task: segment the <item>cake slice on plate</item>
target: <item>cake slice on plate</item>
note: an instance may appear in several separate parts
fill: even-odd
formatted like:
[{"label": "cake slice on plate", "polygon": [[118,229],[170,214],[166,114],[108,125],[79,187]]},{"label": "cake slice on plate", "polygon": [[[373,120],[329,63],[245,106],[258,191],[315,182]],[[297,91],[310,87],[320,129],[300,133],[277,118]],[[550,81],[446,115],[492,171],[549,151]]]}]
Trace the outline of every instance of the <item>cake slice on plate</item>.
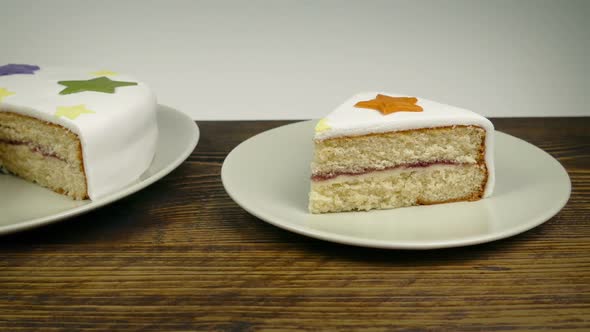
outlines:
[{"label": "cake slice on plate", "polygon": [[309,210],[313,213],[320,213],[393,208],[461,201],[473,201],[490,196],[494,186],[493,145],[494,127],[488,119],[471,111],[415,97],[373,92],[354,96],[317,123],[315,131]]}]

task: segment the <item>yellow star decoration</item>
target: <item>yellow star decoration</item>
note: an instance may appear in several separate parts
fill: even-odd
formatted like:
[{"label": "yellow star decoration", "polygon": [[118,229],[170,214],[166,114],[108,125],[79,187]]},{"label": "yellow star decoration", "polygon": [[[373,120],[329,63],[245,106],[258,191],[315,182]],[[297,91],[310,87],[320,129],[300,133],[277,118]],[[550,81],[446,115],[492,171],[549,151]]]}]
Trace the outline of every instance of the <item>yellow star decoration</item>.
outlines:
[{"label": "yellow star decoration", "polygon": [[2,102],[4,98],[13,95],[15,95],[15,92],[8,91],[8,90],[4,88],[0,88],[0,102]]},{"label": "yellow star decoration", "polygon": [[323,118],[324,119],[319,120],[315,127],[315,131],[318,132],[322,132],[331,129],[331,128],[327,123],[327,119]]},{"label": "yellow star decoration", "polygon": [[380,111],[384,115],[396,112],[422,112],[423,108],[416,104],[418,98],[412,97],[394,97],[378,94],[374,99],[365,101],[360,101],[353,106],[360,108],[374,109]]},{"label": "yellow star decoration", "polygon": [[72,120],[74,120],[79,116],[82,114],[92,114],[96,112],[87,109],[85,105],[81,104],[82,105],[66,106],[58,106],[56,111],[55,116],[59,117],[63,116],[68,118]]},{"label": "yellow star decoration", "polygon": [[112,71],[106,70],[101,70],[93,72],[91,74],[98,77],[103,76],[115,76],[119,74],[117,73]]}]

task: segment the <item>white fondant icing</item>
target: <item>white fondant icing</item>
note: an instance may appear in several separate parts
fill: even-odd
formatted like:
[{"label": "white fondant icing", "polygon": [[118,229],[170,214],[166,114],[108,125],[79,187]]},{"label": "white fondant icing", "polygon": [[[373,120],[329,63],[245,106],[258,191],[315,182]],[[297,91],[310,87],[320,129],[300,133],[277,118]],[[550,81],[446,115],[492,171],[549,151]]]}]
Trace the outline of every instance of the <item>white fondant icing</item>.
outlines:
[{"label": "white fondant icing", "polygon": [[408,97],[400,94],[381,92],[367,92],[358,94],[347,100],[323,119],[322,127],[328,130],[315,131],[315,140],[323,140],[331,138],[346,136],[355,136],[373,133],[380,133],[396,131],[458,125],[473,125],[483,127],[486,131],[486,141],[485,160],[488,173],[488,179],[484,193],[484,197],[489,197],[492,193],[495,185],[494,156],[494,128],[492,123],[484,117],[471,111],[425,99],[418,97],[417,104],[423,108],[423,112],[397,112],[385,115],[376,110],[353,107],[357,102],[374,99],[378,93],[394,97]]},{"label": "white fondant icing", "polygon": [[[156,118],[156,98],[150,89],[144,84],[131,77],[119,74],[113,80],[119,81],[138,82],[135,86],[117,87],[114,94],[88,91],[64,95],[58,93],[66,88],[57,81],[88,80],[96,78],[92,73],[92,69],[73,69],[43,66],[32,75],[23,74],[0,76],[0,87],[16,93],[4,98],[0,104],[0,112],[11,112],[31,116],[68,128],[79,136],[81,143],[89,197],[94,200],[120,189],[138,180],[141,174],[146,171],[152,161],[155,152],[158,133]],[[94,114],[82,114],[73,120],[63,116],[56,116],[57,107],[83,105]]]}]

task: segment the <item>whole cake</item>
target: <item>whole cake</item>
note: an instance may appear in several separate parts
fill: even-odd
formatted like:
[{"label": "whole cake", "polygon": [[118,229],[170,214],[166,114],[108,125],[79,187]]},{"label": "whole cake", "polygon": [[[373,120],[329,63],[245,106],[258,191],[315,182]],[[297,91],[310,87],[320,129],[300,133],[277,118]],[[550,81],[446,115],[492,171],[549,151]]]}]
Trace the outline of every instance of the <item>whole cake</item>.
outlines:
[{"label": "whole cake", "polygon": [[96,199],[120,189],[137,180],[150,165],[154,156],[158,134],[156,119],[156,99],[151,90],[144,84],[131,77],[109,71],[99,71],[16,64],[0,65],[0,167],[4,170],[74,199]]},{"label": "whole cake", "polygon": [[373,92],[357,94],[317,123],[315,131],[309,210],[313,213],[318,213],[395,208],[409,206],[461,201],[474,201],[491,195],[494,187],[493,143],[494,129],[492,123],[482,116],[470,111],[420,98]]}]

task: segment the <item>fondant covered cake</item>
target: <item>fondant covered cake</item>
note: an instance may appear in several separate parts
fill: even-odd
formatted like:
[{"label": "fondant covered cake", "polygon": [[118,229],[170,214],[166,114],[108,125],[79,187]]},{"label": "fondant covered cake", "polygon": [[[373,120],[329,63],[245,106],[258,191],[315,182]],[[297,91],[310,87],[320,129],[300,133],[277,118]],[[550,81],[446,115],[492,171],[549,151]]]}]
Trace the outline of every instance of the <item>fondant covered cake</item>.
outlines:
[{"label": "fondant covered cake", "polygon": [[137,180],[150,165],[154,156],[158,134],[156,119],[156,99],[151,90],[144,84],[131,77],[113,72],[14,64],[0,65],[0,167],[13,174],[75,199],[97,199],[122,188]]},{"label": "fondant covered cake", "polygon": [[419,98],[374,92],[356,95],[318,122],[315,133],[309,210],[313,213],[337,212],[359,210],[383,209],[417,205],[461,201],[471,201],[491,196],[494,185],[493,145],[493,124],[487,119],[471,111]]}]

